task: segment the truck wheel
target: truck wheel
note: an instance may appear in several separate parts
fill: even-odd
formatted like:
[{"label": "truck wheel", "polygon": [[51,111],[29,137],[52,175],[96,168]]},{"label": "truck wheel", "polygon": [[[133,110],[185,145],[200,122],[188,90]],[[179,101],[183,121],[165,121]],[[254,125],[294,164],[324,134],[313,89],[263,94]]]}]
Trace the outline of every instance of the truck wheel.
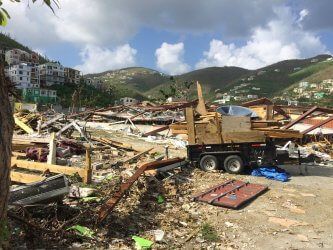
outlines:
[{"label": "truck wheel", "polygon": [[224,167],[227,172],[233,174],[237,174],[241,173],[244,169],[244,166],[243,161],[240,156],[236,155],[229,155],[224,161]]},{"label": "truck wheel", "polygon": [[209,171],[216,170],[218,167],[218,161],[217,157],[216,157],[212,155],[204,155],[200,161],[200,168],[205,171]]}]

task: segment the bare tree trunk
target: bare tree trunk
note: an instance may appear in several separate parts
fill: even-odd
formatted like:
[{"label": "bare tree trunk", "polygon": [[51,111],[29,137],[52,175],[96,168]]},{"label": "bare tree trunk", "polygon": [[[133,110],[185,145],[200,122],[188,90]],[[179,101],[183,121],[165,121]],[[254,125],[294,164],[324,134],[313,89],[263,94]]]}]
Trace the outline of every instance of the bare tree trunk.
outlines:
[{"label": "bare tree trunk", "polygon": [[12,139],[14,121],[13,120],[12,109],[9,101],[8,88],[4,73],[4,66],[1,62],[0,67],[0,249],[4,249],[8,248],[9,244],[9,233],[7,221],[7,208],[8,198],[10,183],[10,167],[11,161]]}]

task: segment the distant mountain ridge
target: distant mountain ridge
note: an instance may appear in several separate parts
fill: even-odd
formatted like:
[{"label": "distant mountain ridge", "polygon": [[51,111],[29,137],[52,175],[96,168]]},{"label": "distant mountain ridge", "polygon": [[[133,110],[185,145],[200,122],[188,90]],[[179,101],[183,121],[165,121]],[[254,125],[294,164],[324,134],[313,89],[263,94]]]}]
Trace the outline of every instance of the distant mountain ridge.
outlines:
[{"label": "distant mountain ridge", "polygon": [[[187,81],[198,81],[203,85],[203,89],[206,97],[215,98],[215,92],[228,92],[236,86],[245,83],[250,83],[251,90],[248,93],[271,98],[281,93],[297,82],[316,73],[321,74],[316,70],[312,71],[304,70],[306,68],[315,65],[331,57],[330,55],[320,55],[305,59],[295,59],[282,61],[254,70],[250,70],[239,67],[228,66],[222,67],[212,67],[195,70],[184,74],[173,76],[178,82]],[[159,72],[155,70],[141,67],[132,67],[118,70],[113,70],[100,73],[86,75],[89,77],[96,77],[102,80],[107,84],[114,85],[122,85],[144,96],[159,96],[160,89],[168,89],[172,83],[170,76]],[[195,89],[193,85],[192,92],[194,93]],[[294,74],[299,71],[299,74]]]}]

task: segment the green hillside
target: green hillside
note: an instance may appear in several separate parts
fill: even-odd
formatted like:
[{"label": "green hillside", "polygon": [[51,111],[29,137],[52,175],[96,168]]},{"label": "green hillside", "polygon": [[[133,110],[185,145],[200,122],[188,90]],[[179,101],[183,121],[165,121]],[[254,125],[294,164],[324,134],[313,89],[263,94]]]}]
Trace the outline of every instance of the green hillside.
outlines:
[{"label": "green hillside", "polygon": [[[272,98],[281,93],[289,87],[303,79],[311,76],[322,69],[320,62],[325,61],[330,55],[320,55],[312,58],[288,60],[283,61],[255,70],[249,70],[237,67],[213,67],[197,70],[173,77],[179,84],[184,82],[199,81],[203,86],[204,94],[208,99],[212,100],[216,98],[216,93],[230,92],[233,96],[242,91],[245,93]],[[165,75],[154,70],[140,67],[133,67],[119,70],[109,71],[97,74],[87,75],[90,77],[97,77],[114,90],[120,88],[121,96],[127,95],[133,97],[137,94],[153,98],[162,98],[161,90],[166,93],[174,83],[170,80],[170,76]],[[190,96],[195,96],[195,84],[190,87]],[[236,87],[242,84],[248,85],[241,88]]]},{"label": "green hillside", "polygon": [[157,86],[163,84],[170,82],[170,77],[159,72],[155,70],[150,69],[141,67],[132,67],[128,68],[124,68],[124,69],[108,71],[96,74],[89,74],[85,77],[97,77],[107,84],[114,85],[127,85],[128,89],[133,88],[131,89],[138,91],[136,92],[144,93]]},{"label": "green hillside", "polygon": [[[251,80],[246,79],[245,81],[239,80],[235,81],[232,85],[229,85],[229,87],[234,87],[244,82],[249,83],[248,89],[250,88],[248,94],[256,94],[263,97],[267,97],[271,98],[279,94],[292,85],[297,82],[305,78],[310,76],[318,71],[322,68],[320,62],[324,61],[331,56],[327,55],[320,55],[315,57],[307,59],[293,60],[287,60],[276,63],[259,69],[246,76],[254,78]],[[253,86],[255,88],[260,88],[260,90],[252,90]]]}]

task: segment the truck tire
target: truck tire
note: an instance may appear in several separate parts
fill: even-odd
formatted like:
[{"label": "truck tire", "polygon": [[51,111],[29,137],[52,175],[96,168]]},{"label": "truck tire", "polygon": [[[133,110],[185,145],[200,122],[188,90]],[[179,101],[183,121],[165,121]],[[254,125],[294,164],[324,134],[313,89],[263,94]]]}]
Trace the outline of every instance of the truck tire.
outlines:
[{"label": "truck tire", "polygon": [[224,167],[227,172],[233,174],[238,174],[244,171],[244,166],[243,161],[240,156],[236,155],[231,155],[227,157],[226,157],[224,161]]},{"label": "truck tire", "polygon": [[219,162],[218,161],[217,157],[213,156],[214,155],[206,155],[202,157],[200,161],[200,168],[205,171],[210,171],[218,169]]}]

